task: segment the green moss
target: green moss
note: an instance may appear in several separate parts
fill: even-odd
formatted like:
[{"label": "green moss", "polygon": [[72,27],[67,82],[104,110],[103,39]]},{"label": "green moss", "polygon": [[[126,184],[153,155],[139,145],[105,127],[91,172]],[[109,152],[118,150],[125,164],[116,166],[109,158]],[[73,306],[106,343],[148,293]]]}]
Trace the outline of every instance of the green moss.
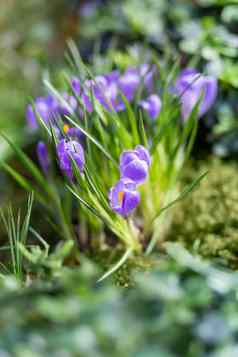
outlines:
[{"label": "green moss", "polygon": [[[118,286],[125,287],[133,287],[135,284],[134,278],[136,274],[141,272],[150,271],[154,269],[158,266],[158,259],[152,256],[148,257],[144,256],[135,256],[127,260],[116,272],[112,274],[113,283]],[[94,254],[88,257],[101,269],[101,275],[112,268],[120,259],[124,251],[119,248],[112,250],[107,249],[104,251],[98,252],[94,252]]]},{"label": "green moss", "polygon": [[180,241],[188,248],[192,251],[195,251],[207,258],[220,258],[224,264],[234,268],[238,268],[238,174],[238,165],[230,162],[223,162],[217,159],[210,159],[207,163],[202,162],[198,163],[186,174],[185,183],[190,181],[196,177],[199,173],[209,170],[208,176],[204,179],[199,188],[192,193],[188,198],[175,208],[175,214],[174,219],[168,239],[175,241]]}]

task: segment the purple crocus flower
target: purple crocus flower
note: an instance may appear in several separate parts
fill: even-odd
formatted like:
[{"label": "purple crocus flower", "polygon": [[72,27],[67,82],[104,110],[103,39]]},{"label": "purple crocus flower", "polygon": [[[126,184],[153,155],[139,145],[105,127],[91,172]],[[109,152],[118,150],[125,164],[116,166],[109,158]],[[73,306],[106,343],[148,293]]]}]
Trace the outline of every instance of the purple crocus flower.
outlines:
[{"label": "purple crocus flower", "polygon": [[217,95],[218,89],[217,79],[211,76],[205,76],[198,72],[194,69],[188,68],[181,73],[176,82],[175,87],[175,92],[181,97],[182,109],[182,113],[183,119],[188,118],[202,94],[202,97],[198,113],[198,117],[202,116],[211,108],[215,101]]},{"label": "purple crocus flower", "polygon": [[124,217],[127,217],[138,205],[140,201],[140,193],[136,191],[136,187],[135,183],[128,179],[123,178],[118,181],[115,186],[114,186],[110,189],[109,196],[110,205],[113,211],[119,214]]},{"label": "purple crocus flower", "polygon": [[65,173],[65,175],[69,177],[69,179],[73,180],[73,166],[72,159],[74,160],[79,169],[81,173],[83,172],[85,160],[84,156],[84,152],[83,148],[80,143],[75,140],[66,141],[65,139],[62,139],[57,146],[57,153],[61,170]]},{"label": "purple crocus flower", "polygon": [[155,94],[152,94],[145,100],[140,101],[139,104],[143,109],[147,111],[148,114],[151,119],[156,119],[158,116],[161,110],[161,106],[162,106],[161,100],[159,96]]},{"label": "purple crocus flower", "polygon": [[136,185],[141,184],[146,180],[148,173],[149,167],[151,164],[151,160],[150,155],[147,149],[140,145],[137,145],[134,150],[130,150],[126,151],[123,152],[120,158],[120,168],[121,178],[125,178],[129,179],[135,183]]},{"label": "purple crocus flower", "polygon": [[50,164],[50,160],[48,150],[46,145],[44,142],[40,141],[40,143],[39,141],[36,148],[36,152],[37,154],[38,160],[43,171],[45,175],[47,175],[49,171]]}]

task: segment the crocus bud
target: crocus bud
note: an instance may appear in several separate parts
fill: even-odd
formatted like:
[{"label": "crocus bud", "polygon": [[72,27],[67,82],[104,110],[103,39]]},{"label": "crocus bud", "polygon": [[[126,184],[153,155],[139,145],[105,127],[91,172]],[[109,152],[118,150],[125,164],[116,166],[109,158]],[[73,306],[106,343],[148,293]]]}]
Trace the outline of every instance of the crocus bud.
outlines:
[{"label": "crocus bud", "polygon": [[66,141],[65,139],[62,139],[57,146],[57,153],[60,167],[64,174],[69,177],[69,179],[73,180],[73,165],[72,160],[74,160],[81,173],[83,172],[85,160],[84,156],[84,152],[83,148],[80,143],[75,140]]}]

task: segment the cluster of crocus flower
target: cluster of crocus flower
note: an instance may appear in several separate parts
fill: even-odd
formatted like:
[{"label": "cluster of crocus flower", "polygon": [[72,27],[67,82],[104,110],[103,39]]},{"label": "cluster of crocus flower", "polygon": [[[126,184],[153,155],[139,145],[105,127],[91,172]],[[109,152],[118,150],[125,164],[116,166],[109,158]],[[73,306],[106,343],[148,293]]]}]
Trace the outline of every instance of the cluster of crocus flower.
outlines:
[{"label": "cluster of crocus flower", "polygon": [[83,109],[90,113],[93,111],[93,101],[100,103],[104,108],[109,111],[113,110],[117,112],[123,111],[126,107],[125,103],[125,99],[130,103],[136,99],[136,94],[140,88],[142,88],[142,92],[149,97],[143,101],[138,101],[138,105],[142,107],[148,114],[151,119],[154,119],[158,116],[161,109],[161,102],[159,96],[153,92],[154,88],[154,82],[155,66],[150,67],[148,64],[144,64],[139,67],[130,67],[122,74],[116,70],[104,75],[97,76],[92,80],[86,80],[82,87],[80,81],[76,76],[72,78],[71,83],[72,89],[75,95],[79,97],[84,108]]},{"label": "cluster of crocus flower", "polygon": [[[82,117],[83,110],[89,113],[93,112],[95,103],[99,103],[108,111],[115,110],[117,113],[126,109],[125,98],[129,103],[136,101],[137,106],[143,109],[151,119],[157,119],[163,106],[158,92],[155,86],[155,77],[156,71],[155,67],[144,64],[138,67],[130,67],[122,74],[116,70],[103,75],[97,76],[93,79],[88,79],[81,83],[80,79],[76,77],[71,77],[71,85],[72,95],[67,93],[62,93],[62,102],[51,95],[37,98],[32,105],[27,105],[26,116],[29,127],[32,129],[38,128],[36,112],[46,124],[50,122],[57,121],[57,117],[69,115],[75,113]],[[179,75],[171,92],[178,96],[181,102],[181,112],[183,119],[187,119],[201,96],[201,100],[198,115],[199,117],[203,116],[213,105],[217,95],[217,82],[216,78],[209,76],[204,76],[196,70],[191,68],[187,68]],[[137,93],[140,93],[140,98],[137,98]]]},{"label": "cluster of crocus flower", "polygon": [[[52,124],[58,140],[56,149],[60,168],[65,175],[71,180],[73,179],[73,159],[82,174],[84,166],[84,149],[80,142],[82,135],[80,129],[70,127],[67,123],[67,116],[74,114],[81,118],[84,111],[90,115],[95,109],[95,105],[99,104],[106,110],[120,112],[126,109],[126,101],[133,103],[147,112],[148,117],[154,120],[158,118],[162,107],[162,103],[156,87],[156,67],[144,64],[138,67],[129,67],[123,74],[116,70],[103,75],[97,76],[93,79],[88,79],[83,82],[77,77],[72,77],[70,81],[71,93],[64,93],[56,98],[52,95],[37,98],[33,104],[27,107],[26,115],[28,124],[31,129],[37,129],[37,115],[39,115],[46,125]],[[133,150],[123,152],[120,159],[120,169],[121,177],[119,181],[110,191],[110,201],[112,209],[123,216],[127,216],[138,205],[140,196],[136,189],[139,184],[143,183],[147,176],[150,163],[150,156],[148,151],[140,145]],[[181,116],[186,120],[199,100],[198,117],[203,116],[213,105],[217,95],[217,80],[213,77],[203,75],[194,69],[188,68],[181,72],[170,92],[179,98],[181,105]],[[39,142],[37,146],[37,153],[38,159],[44,173],[49,173],[50,161],[46,144]],[[59,124],[59,116],[61,119]]]},{"label": "cluster of crocus flower", "polygon": [[109,193],[109,197],[110,205],[113,211],[126,218],[138,205],[140,201],[140,193],[136,190],[139,185],[144,183],[148,175],[149,168],[151,164],[151,160],[149,152],[146,148],[140,145],[137,145],[134,150],[128,150],[123,152],[120,157],[120,180],[110,189]]}]

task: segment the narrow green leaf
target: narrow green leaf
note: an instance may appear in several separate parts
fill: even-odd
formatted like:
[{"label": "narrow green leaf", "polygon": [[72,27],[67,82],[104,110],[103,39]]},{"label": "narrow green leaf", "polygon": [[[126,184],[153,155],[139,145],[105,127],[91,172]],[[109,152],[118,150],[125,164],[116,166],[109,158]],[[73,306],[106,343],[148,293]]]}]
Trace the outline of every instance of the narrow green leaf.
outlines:
[{"label": "narrow green leaf", "polygon": [[117,166],[117,164],[116,162],[104,147],[90,134],[86,131],[77,123],[69,117],[67,117],[67,120],[73,124],[76,127],[81,130],[83,134],[91,140],[101,151],[101,152]]},{"label": "narrow green leaf", "polygon": [[46,180],[40,171],[37,167],[19,147],[11,142],[3,133],[0,133],[0,134],[7,142],[12,148],[21,162],[25,167],[32,175],[38,183],[43,189],[49,193],[50,193],[48,185]]},{"label": "narrow green leaf", "polygon": [[208,173],[208,171],[202,174],[196,179],[186,188],[182,192],[177,198],[165,206],[161,208],[159,212],[156,214],[152,220],[152,222],[156,219],[157,219],[159,215],[176,204],[177,203],[186,198],[190,192],[194,190],[194,189]]},{"label": "narrow green leaf", "polygon": [[143,111],[139,110],[139,114],[138,129],[139,134],[143,145],[148,148],[148,141],[144,125],[143,117],[142,112]]},{"label": "narrow green leaf", "polygon": [[30,193],[31,192],[35,192],[36,198],[37,196],[38,201],[44,205],[48,205],[48,203],[44,197],[36,190],[28,180],[7,164],[6,163],[2,163],[3,168],[7,171],[20,186]]}]

